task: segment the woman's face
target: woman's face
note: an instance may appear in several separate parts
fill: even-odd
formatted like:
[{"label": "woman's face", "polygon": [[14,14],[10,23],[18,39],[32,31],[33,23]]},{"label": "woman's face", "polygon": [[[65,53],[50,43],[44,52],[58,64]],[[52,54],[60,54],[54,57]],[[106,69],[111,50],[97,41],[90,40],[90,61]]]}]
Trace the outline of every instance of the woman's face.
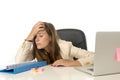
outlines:
[{"label": "woman's face", "polygon": [[44,30],[40,31],[39,31],[36,36],[35,41],[36,45],[38,49],[45,49],[48,45],[50,41],[50,37],[46,31]]}]

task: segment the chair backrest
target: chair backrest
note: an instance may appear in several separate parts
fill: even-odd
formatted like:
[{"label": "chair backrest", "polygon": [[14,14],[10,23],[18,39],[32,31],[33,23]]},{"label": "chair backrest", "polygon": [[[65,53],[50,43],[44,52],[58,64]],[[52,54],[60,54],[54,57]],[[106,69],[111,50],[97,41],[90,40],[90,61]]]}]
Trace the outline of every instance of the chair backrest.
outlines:
[{"label": "chair backrest", "polygon": [[87,50],[87,46],[85,33],[81,30],[77,29],[58,29],[57,32],[60,38],[67,41],[71,41],[74,46]]}]

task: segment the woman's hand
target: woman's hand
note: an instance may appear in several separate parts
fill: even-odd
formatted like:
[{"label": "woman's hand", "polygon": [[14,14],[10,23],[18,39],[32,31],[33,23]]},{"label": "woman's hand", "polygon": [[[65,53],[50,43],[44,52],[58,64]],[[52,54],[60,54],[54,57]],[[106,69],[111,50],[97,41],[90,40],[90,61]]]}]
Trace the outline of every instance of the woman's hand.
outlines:
[{"label": "woman's hand", "polygon": [[56,61],[51,65],[55,67],[64,66],[68,67],[69,66],[80,66],[80,62],[78,61],[68,60],[64,59],[60,59]]},{"label": "woman's hand", "polygon": [[42,29],[46,28],[45,27],[44,23],[40,21],[36,23],[33,27],[30,33],[26,39],[27,40],[33,40],[34,36],[36,35],[39,30],[41,30],[40,26],[41,27],[44,27]]}]

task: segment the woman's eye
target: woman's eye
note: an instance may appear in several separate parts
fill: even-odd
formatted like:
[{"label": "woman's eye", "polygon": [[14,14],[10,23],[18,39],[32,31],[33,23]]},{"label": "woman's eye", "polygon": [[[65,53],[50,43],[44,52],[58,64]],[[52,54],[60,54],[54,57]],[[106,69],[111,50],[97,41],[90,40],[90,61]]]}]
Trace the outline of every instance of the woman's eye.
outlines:
[{"label": "woman's eye", "polygon": [[43,37],[43,35],[39,35],[39,37]]}]

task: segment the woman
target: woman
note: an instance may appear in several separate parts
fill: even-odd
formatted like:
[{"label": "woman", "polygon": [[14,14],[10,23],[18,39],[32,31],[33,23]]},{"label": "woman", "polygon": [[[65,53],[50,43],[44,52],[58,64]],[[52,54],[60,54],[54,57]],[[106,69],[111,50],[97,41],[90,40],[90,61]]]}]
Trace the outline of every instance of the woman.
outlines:
[{"label": "woman", "polygon": [[[72,43],[68,41],[66,41],[59,39],[59,38],[55,29],[53,25],[51,23],[43,22],[39,22],[41,21],[37,22],[33,27],[32,30],[28,36],[25,40],[23,44],[20,47],[17,53],[15,61],[17,62],[15,63],[20,63],[22,62],[34,60],[34,59],[38,61],[47,61],[48,64],[50,64],[55,67],[60,66],[81,66],[93,64],[93,59],[94,55],[93,53],[80,48],[78,48],[72,45]],[[75,60],[72,58],[75,57],[79,59]]]}]

